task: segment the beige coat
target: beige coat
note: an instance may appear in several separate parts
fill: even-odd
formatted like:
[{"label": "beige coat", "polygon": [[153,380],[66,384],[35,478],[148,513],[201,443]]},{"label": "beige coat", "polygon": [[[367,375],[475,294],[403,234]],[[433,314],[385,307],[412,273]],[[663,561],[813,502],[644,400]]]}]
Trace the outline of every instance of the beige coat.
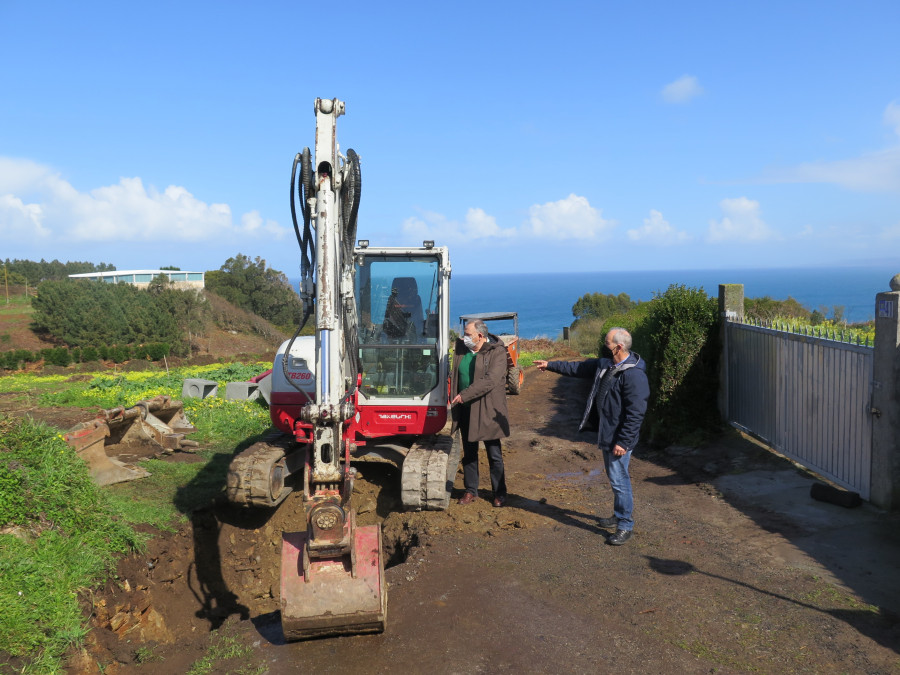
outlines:
[{"label": "beige coat", "polygon": [[[510,436],[506,396],[507,372],[507,351],[502,342],[494,336],[490,336],[490,341],[485,343],[475,354],[475,366],[472,384],[461,392],[458,391],[459,367],[461,356],[468,352],[462,340],[457,340],[452,371],[450,397],[451,401],[459,392],[463,402],[470,402],[470,415],[467,441],[472,442],[498,439]],[[459,404],[451,408],[452,422],[451,433],[455,433],[459,425]]]}]

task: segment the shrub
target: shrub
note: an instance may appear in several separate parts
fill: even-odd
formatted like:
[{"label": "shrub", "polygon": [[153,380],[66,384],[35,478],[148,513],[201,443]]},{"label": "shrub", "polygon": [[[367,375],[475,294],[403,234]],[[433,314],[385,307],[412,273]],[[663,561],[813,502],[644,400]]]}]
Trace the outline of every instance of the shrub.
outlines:
[{"label": "shrub", "polygon": [[39,360],[39,356],[29,350],[17,349],[0,354],[0,367],[10,370],[18,370],[23,363],[33,362]]},{"label": "shrub", "polygon": [[675,442],[698,442],[720,423],[717,405],[719,344],[717,299],[708,297],[702,289],[689,288],[683,285],[671,285],[666,292],[651,301],[646,319],[636,332],[648,341],[647,357],[651,396],[644,432],[648,441],[656,445],[663,445]]},{"label": "shrub", "polygon": [[51,365],[65,367],[71,363],[71,358],[67,349],[63,347],[56,348],[45,348],[40,350],[39,355],[44,361],[45,365]]},{"label": "shrub", "polygon": [[134,358],[141,358],[156,361],[160,360],[170,354],[170,345],[163,343],[150,343],[152,344],[141,345],[134,348],[132,354]]},{"label": "shrub", "polygon": [[109,347],[108,354],[108,358],[116,363],[121,363],[128,360],[131,356],[131,349],[126,345]]},{"label": "shrub", "polygon": [[81,362],[98,361],[98,350],[94,347],[89,346],[85,347],[81,350]]}]

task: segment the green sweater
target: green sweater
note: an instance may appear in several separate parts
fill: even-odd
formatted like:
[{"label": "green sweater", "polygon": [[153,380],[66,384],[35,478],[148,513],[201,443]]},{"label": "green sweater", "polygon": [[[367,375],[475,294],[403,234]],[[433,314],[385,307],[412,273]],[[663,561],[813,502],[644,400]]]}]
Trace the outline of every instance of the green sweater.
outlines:
[{"label": "green sweater", "polygon": [[[473,380],[475,368],[475,358],[476,354],[470,351],[461,357],[459,367],[459,372],[458,391],[461,392],[470,386]],[[469,405],[467,402],[465,405]]]}]

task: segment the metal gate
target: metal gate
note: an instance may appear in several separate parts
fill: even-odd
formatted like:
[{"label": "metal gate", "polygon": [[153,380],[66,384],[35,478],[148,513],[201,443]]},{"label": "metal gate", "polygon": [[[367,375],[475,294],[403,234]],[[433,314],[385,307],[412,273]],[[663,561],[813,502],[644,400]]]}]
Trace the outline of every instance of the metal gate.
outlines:
[{"label": "metal gate", "polygon": [[756,436],[784,455],[839,485],[858,492],[864,500],[870,496],[872,439],[871,400],[874,354],[872,347],[728,321],[726,325],[725,346],[729,423]]}]

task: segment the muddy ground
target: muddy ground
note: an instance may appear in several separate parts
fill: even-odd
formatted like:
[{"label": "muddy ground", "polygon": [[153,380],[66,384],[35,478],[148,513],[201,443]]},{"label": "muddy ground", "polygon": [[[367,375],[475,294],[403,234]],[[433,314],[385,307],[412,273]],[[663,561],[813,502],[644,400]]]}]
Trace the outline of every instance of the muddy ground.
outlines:
[{"label": "muddy ground", "polygon": [[[705,448],[639,449],[631,465],[636,496],[636,536],[622,548],[603,545],[609,532],[598,527],[596,517],[611,515],[611,495],[598,452],[587,437],[575,433],[585,391],[585,383],[529,369],[521,395],[509,398],[513,435],[503,444],[510,497],[506,508],[492,508],[486,464],[482,466],[482,500],[464,507],[453,502],[447,512],[405,513],[399,511],[399,473],[384,465],[362,464],[353,499],[361,525],[382,521],[389,588],[387,630],[382,634],[285,643],[281,632],[278,595],[281,532],[305,528],[301,497],[294,493],[274,512],[247,512],[219,503],[195,513],[177,535],[156,535],[145,554],[122,560],[117,578],[84,599],[94,627],[83,650],[71,656],[70,673],[183,673],[218,644],[245,645],[250,655],[215,660],[211,673],[365,672],[460,673],[599,673],[900,673],[900,619],[871,597],[816,573],[815,561],[777,554],[795,534],[796,525],[752,504],[729,501],[713,485],[717,476],[754,471],[797,471],[792,465],[732,432]],[[461,494],[462,472],[456,479],[457,496]]]}]

